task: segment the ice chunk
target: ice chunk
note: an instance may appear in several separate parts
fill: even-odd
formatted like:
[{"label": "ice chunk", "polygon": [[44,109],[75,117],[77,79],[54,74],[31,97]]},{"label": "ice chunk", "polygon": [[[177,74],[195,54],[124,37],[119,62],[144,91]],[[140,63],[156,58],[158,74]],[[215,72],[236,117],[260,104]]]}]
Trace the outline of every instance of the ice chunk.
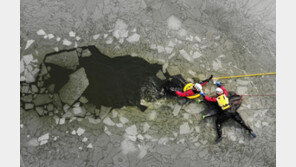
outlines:
[{"label": "ice chunk", "polygon": [[183,123],[180,127],[180,134],[188,134],[190,132],[190,128],[187,122]]},{"label": "ice chunk", "polygon": [[43,29],[41,29],[37,31],[37,35],[46,35],[46,34]]},{"label": "ice chunk", "polygon": [[179,30],[181,28],[182,24],[180,20],[176,17],[173,15],[171,16],[167,19],[168,28],[174,30]]},{"label": "ice chunk", "polygon": [[70,31],[69,34],[70,37],[75,37],[76,33],[72,31]]},{"label": "ice chunk", "polygon": [[72,42],[66,39],[63,40],[63,45],[69,46],[73,43]]},{"label": "ice chunk", "polygon": [[136,33],[132,35],[127,38],[126,40],[131,43],[135,43],[135,42],[139,41],[140,37],[140,35]]},{"label": "ice chunk", "polygon": [[79,127],[77,130],[77,135],[80,136],[85,132],[85,129]]},{"label": "ice chunk", "polygon": [[28,40],[25,47],[25,50],[30,47],[33,42],[34,44],[34,40],[30,39],[32,40]]}]

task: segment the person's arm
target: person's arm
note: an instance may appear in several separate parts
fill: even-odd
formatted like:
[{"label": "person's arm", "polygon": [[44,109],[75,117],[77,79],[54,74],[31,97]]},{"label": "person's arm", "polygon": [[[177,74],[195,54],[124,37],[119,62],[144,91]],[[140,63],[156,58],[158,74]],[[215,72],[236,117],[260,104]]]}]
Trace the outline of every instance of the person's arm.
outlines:
[{"label": "person's arm", "polygon": [[206,96],[203,92],[200,92],[200,95],[204,97],[205,100],[212,102],[216,102],[217,101],[216,97],[210,97]]},{"label": "person's arm", "polygon": [[201,86],[204,86],[206,84],[212,79],[213,75],[212,75],[207,79],[205,80],[200,82]]},{"label": "person's arm", "polygon": [[212,102],[216,102],[217,101],[216,97],[214,97],[204,96],[205,100]]},{"label": "person's arm", "polygon": [[201,86],[203,86],[209,82],[207,81],[203,82],[202,81]]},{"label": "person's arm", "polygon": [[228,90],[227,92],[226,88],[224,88],[221,84],[220,88],[224,91],[223,92],[227,97],[228,95]]},{"label": "person's arm", "polygon": [[180,97],[185,97],[194,95],[193,89],[192,91],[191,89],[189,90],[184,92],[178,91],[176,91],[176,94]]}]

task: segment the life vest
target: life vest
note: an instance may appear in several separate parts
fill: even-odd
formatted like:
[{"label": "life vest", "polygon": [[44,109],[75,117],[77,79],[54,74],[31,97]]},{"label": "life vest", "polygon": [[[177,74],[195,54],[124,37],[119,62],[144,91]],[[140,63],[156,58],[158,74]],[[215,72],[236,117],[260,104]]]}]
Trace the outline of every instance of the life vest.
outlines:
[{"label": "life vest", "polygon": [[229,99],[227,98],[225,94],[223,94],[217,97],[217,101],[218,105],[222,108],[222,110],[228,109],[230,107],[229,103]]},{"label": "life vest", "polygon": [[[188,89],[192,89],[195,90],[193,88],[194,84],[192,83],[188,83],[188,85],[187,83],[183,89],[184,92],[190,90]],[[187,96],[187,98],[192,99],[199,97],[200,95],[201,94],[197,93],[195,94],[191,96]],[[195,91],[193,92],[195,93]]]}]

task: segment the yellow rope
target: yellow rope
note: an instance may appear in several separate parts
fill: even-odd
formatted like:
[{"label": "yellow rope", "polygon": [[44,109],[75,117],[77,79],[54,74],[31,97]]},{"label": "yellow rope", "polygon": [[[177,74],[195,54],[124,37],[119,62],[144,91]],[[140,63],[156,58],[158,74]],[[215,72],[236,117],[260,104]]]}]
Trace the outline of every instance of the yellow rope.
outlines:
[{"label": "yellow rope", "polygon": [[217,80],[218,79],[224,79],[233,78],[246,77],[255,76],[270,75],[276,75],[276,73],[274,72],[272,73],[264,73],[252,74],[244,75],[232,76],[220,77],[216,77],[212,78]]}]

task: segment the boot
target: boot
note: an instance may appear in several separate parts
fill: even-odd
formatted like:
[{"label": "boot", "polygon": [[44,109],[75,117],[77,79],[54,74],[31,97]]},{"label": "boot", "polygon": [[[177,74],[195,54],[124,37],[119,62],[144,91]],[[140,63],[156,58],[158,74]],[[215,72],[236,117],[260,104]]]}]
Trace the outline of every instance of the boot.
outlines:
[{"label": "boot", "polygon": [[222,140],[222,136],[218,137],[215,141],[217,143],[218,143]]},{"label": "boot", "polygon": [[254,138],[256,138],[256,134],[252,131],[250,131],[251,136]]}]

